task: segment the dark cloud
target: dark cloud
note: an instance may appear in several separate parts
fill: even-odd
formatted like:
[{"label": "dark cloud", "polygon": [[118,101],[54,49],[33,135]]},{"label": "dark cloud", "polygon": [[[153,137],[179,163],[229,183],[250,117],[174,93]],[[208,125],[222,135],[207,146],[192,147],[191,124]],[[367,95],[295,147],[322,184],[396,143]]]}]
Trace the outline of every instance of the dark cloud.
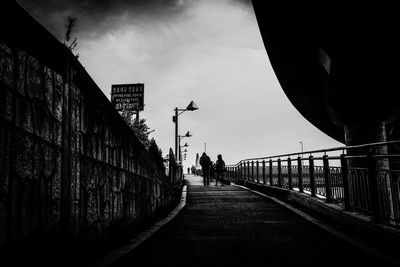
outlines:
[{"label": "dark cloud", "polygon": [[182,1],[176,0],[83,0],[85,1],[77,0],[18,0],[22,5],[30,9],[37,9],[42,11],[46,13],[69,9],[77,10],[88,13],[107,13],[119,10],[126,8],[129,9],[133,9],[137,8],[141,9],[146,8],[158,8],[156,9],[169,8],[179,6]]},{"label": "dark cloud", "polygon": [[114,27],[117,20],[123,16],[127,19],[143,18],[150,19],[162,19],[179,15],[184,9],[186,5],[191,0],[82,0],[17,0],[30,14],[47,28],[57,37],[61,39],[63,35],[66,16],[73,16],[78,18],[76,31],[81,32],[90,32],[93,34],[104,32]]},{"label": "dark cloud", "polygon": [[[30,14],[51,32],[60,40],[64,38],[66,17],[70,16],[77,17],[77,22],[74,30],[74,34],[78,39],[87,38],[91,39],[108,32],[119,28],[125,24],[134,24],[143,27],[147,24],[154,24],[158,22],[165,23],[179,19],[186,9],[201,0],[17,0]],[[224,0],[228,3],[235,5],[239,5],[244,9],[252,8],[252,4],[251,0]]]},{"label": "dark cloud", "polygon": [[232,0],[232,3],[235,4],[248,11],[251,13],[253,13],[253,9],[252,0]]},{"label": "dark cloud", "polygon": [[252,0],[234,0],[234,1],[248,5],[251,5],[252,4]]}]

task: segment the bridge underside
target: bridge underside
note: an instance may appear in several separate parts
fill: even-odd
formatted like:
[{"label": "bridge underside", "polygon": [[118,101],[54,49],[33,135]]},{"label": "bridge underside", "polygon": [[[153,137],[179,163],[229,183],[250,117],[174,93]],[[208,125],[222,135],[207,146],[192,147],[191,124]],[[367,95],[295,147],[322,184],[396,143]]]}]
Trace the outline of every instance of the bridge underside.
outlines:
[{"label": "bridge underside", "polygon": [[[388,133],[387,139],[395,139],[399,137],[397,116],[400,106],[396,98],[395,77],[391,62],[394,60],[395,43],[392,38],[395,25],[389,14],[384,18],[374,19],[374,14],[379,14],[378,9],[371,13],[360,10],[350,10],[344,7],[337,12],[332,7],[326,8],[318,5],[306,10],[304,6],[300,9],[294,8],[290,12],[288,5],[283,8],[267,7],[260,1],[252,1],[262,37],[273,68],[284,91],[289,99],[299,112],[315,126],[331,137],[341,142],[349,144],[345,139],[345,130],[347,126],[364,125],[360,128],[375,131],[383,122]],[[374,134],[370,136],[364,136],[358,143],[367,142],[384,141]]]}]

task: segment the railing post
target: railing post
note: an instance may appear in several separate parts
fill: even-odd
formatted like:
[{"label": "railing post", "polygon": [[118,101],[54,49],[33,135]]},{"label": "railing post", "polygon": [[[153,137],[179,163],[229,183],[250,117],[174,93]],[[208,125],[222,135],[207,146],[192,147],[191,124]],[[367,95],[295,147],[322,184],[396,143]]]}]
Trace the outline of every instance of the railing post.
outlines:
[{"label": "railing post", "polygon": [[236,165],[235,167],[234,165],[233,171],[234,171],[233,175],[233,179],[236,184],[238,177],[238,165]]},{"label": "railing post", "polygon": [[273,186],[273,176],[272,178],[273,170],[273,163],[271,158],[269,161],[269,174],[270,186]]},{"label": "railing post", "polygon": [[266,184],[266,180],[265,165],[265,160],[263,160],[262,163],[262,175],[263,183]]},{"label": "railing post", "polygon": [[325,185],[326,197],[326,202],[328,203],[332,202],[331,182],[330,177],[330,173],[329,164],[328,155],[324,155],[323,158],[323,169]]},{"label": "railing post", "polygon": [[291,163],[291,159],[290,156],[287,160],[288,176],[288,184],[289,190],[292,190],[293,189],[292,180],[292,172]]},{"label": "railing post", "polygon": [[247,164],[247,175],[246,180],[249,181],[250,179],[250,161],[248,161]]},{"label": "railing post", "polygon": [[244,180],[247,180],[248,176],[247,177],[248,170],[247,166],[247,162],[244,162]]},{"label": "railing post", "polygon": [[381,212],[379,203],[378,190],[377,176],[377,172],[374,159],[372,157],[372,152],[369,152],[367,156],[368,168],[368,179],[370,198],[371,206],[374,219],[375,222],[381,222],[382,220]]},{"label": "railing post", "polygon": [[261,182],[259,180],[259,162],[257,159],[256,164],[256,171],[257,183]]},{"label": "railing post", "polygon": [[282,179],[281,175],[282,177],[281,170],[281,160],[279,157],[277,161],[278,169],[278,185],[281,189],[282,185]]},{"label": "railing post", "polygon": [[254,181],[254,161],[251,161],[251,180]]},{"label": "railing post", "polygon": [[340,156],[341,168],[341,175],[343,187],[344,201],[344,205],[346,210],[351,210],[350,194],[348,178],[348,165],[347,161],[345,157],[345,154],[341,154]]},{"label": "railing post", "polygon": [[246,167],[245,162],[242,162],[242,180],[244,180],[246,179],[245,176],[246,178],[245,173],[245,169]]},{"label": "railing post", "polygon": [[297,159],[298,169],[298,180],[299,192],[304,192],[303,188],[303,184],[302,169],[302,159],[299,155]]},{"label": "railing post", "polygon": [[244,180],[247,180],[248,178],[248,173],[247,162],[244,162]]},{"label": "railing post", "polygon": [[311,196],[314,197],[316,196],[316,187],[315,183],[314,168],[314,159],[312,155],[310,155],[309,158],[309,174],[310,184]]},{"label": "railing post", "polygon": [[244,180],[244,165],[242,161],[240,164],[240,176],[241,180]]}]

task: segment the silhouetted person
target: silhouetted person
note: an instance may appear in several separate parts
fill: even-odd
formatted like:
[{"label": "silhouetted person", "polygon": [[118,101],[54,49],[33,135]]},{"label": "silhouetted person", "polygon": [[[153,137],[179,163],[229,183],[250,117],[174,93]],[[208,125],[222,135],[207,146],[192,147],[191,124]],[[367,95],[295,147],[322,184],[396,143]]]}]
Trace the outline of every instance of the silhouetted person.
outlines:
[{"label": "silhouetted person", "polygon": [[187,171],[187,173],[190,174],[190,168],[188,166]]},{"label": "silhouetted person", "polygon": [[192,174],[196,176],[197,175],[195,166],[192,165],[191,169],[192,173]]},{"label": "silhouetted person", "polygon": [[216,180],[215,185],[217,186],[218,180],[219,178],[222,186],[224,185],[222,180],[223,178],[223,174],[225,170],[225,163],[222,158],[222,156],[220,153],[217,157],[217,160],[215,166]]},{"label": "silhouetted person", "polygon": [[214,180],[215,178],[215,163],[211,161],[210,170],[210,181]]},{"label": "silhouetted person", "polygon": [[211,160],[210,159],[208,155],[204,152],[200,158],[200,161],[199,161],[202,168],[203,176],[203,181],[204,185],[209,185],[210,173]]}]

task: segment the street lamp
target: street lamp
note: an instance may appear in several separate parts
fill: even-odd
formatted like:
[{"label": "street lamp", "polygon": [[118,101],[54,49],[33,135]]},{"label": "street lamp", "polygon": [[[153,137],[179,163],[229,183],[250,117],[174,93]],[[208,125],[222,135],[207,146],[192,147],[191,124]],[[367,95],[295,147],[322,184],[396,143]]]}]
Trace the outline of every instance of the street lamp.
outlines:
[{"label": "street lamp", "polygon": [[[181,139],[185,138],[186,137],[191,137],[192,135],[188,130],[186,134],[182,136],[180,135],[178,135],[179,151],[178,150],[179,154],[179,155],[178,159],[181,160],[181,151],[180,147],[181,149],[180,143]],[[187,145],[187,144],[188,143],[184,144]]]},{"label": "street lamp", "polygon": [[186,143],[182,146],[180,147],[188,147],[188,144]]},{"label": "street lamp", "polygon": [[175,155],[177,155],[178,151],[178,141],[179,143],[178,134],[178,116],[184,112],[187,111],[193,111],[198,109],[197,105],[193,102],[195,101],[191,101],[187,107],[185,108],[187,109],[180,109],[177,107],[174,109],[175,113],[175,114],[173,117],[173,121],[175,124]]},{"label": "street lamp", "polygon": [[190,137],[193,135],[189,132],[191,131],[186,131],[188,132],[184,135],[183,136],[179,135],[178,134],[179,138],[179,141],[184,138],[186,137]]}]

